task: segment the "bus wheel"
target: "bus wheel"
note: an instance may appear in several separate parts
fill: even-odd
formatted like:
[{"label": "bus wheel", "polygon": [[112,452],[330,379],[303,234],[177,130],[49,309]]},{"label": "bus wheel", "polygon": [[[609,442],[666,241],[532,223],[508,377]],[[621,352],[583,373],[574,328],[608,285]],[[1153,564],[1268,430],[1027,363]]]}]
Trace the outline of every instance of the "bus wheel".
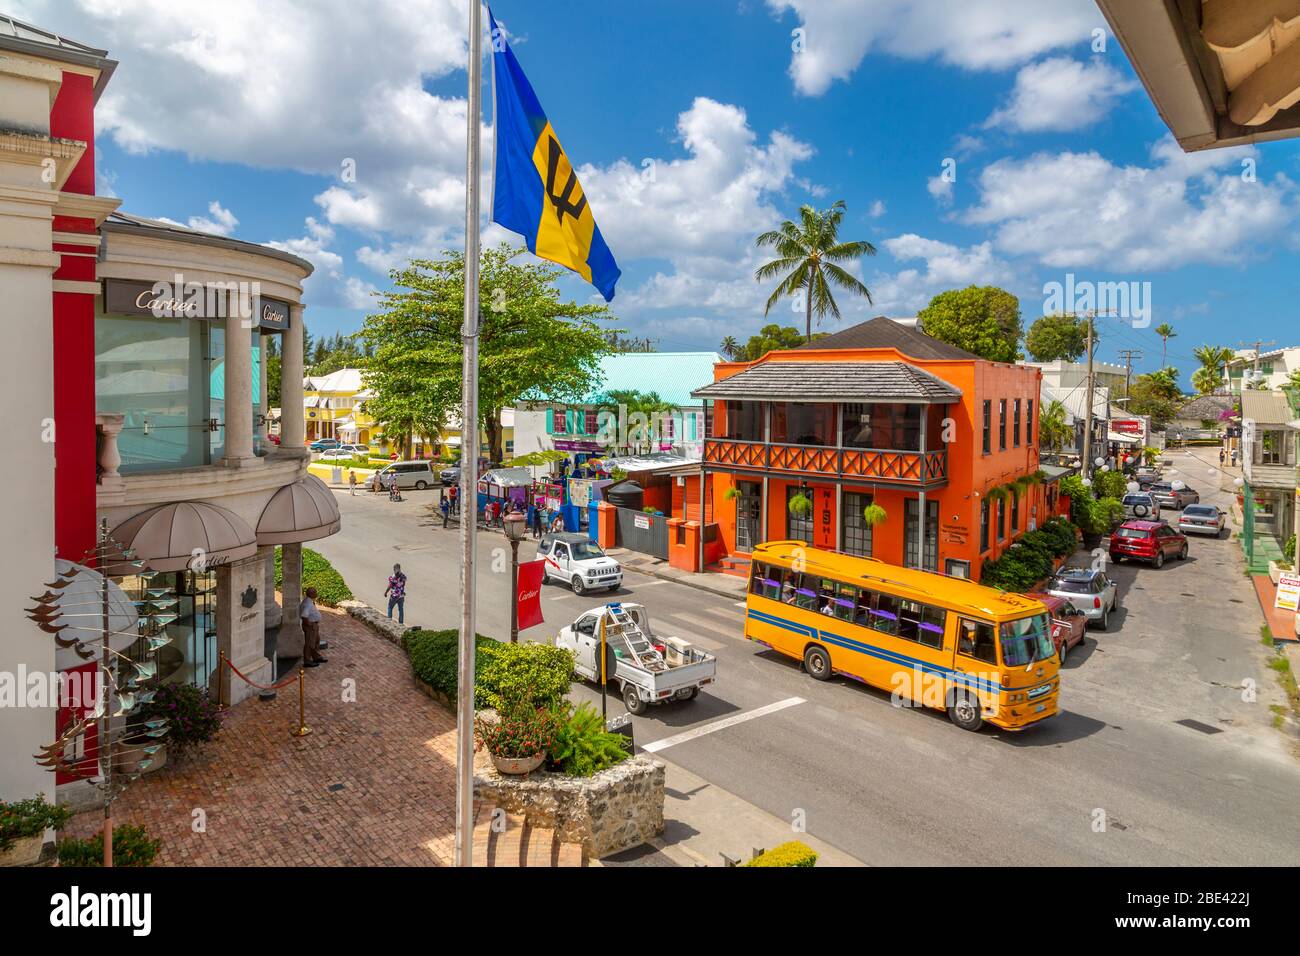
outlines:
[{"label": "bus wheel", "polygon": [[982,726],[983,722],[980,705],[978,698],[967,692],[958,691],[953,697],[947,711],[951,721],[959,728],[970,731],[978,731]]},{"label": "bus wheel", "polygon": [[812,645],[806,651],[804,657],[804,666],[809,675],[818,681],[827,681],[832,675],[831,661],[828,654],[821,646]]}]

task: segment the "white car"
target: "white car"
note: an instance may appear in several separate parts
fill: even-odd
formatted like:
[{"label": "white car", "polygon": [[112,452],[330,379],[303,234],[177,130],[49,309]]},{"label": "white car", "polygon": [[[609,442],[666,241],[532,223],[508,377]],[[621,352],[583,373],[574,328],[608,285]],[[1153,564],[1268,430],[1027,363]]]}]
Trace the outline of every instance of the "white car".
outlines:
[{"label": "white car", "polygon": [[387,489],[395,479],[398,489],[412,489],[423,490],[436,484],[436,475],[429,461],[420,461],[403,461],[395,462],[378,471],[370,478],[369,487],[375,491]]},{"label": "white car", "polygon": [[1222,535],[1226,522],[1225,513],[1215,505],[1196,503],[1186,506],[1180,514],[1177,521],[1178,530],[1185,534],[1191,533],[1212,535],[1218,537]]},{"label": "white car", "polygon": [[606,555],[600,547],[586,535],[574,532],[544,534],[539,544],[538,553],[545,561],[543,583],[553,579],[564,581],[578,596],[593,588],[606,588],[613,592],[621,586],[623,574],[620,564]]}]

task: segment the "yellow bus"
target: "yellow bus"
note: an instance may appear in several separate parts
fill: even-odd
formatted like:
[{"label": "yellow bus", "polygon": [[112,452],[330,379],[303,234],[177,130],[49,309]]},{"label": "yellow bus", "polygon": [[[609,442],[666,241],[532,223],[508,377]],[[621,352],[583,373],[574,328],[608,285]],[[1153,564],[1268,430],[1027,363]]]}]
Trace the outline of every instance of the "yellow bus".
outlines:
[{"label": "yellow bus", "polygon": [[1058,659],[1051,636],[1049,612],[1041,602],[953,577],[889,565],[876,559],[855,557],[811,548],[802,541],[773,541],[754,548],[746,605],[745,638],[802,662],[806,671],[817,680],[827,680],[838,673],[892,693],[896,705],[944,709],[956,726],[975,732],[986,723],[1017,732],[1057,714],[1059,693]]}]

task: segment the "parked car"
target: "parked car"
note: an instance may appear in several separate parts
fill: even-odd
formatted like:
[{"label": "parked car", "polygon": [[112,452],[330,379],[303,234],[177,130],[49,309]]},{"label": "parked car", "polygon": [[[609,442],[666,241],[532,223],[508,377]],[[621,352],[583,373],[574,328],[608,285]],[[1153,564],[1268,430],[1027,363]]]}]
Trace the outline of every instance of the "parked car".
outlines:
[{"label": "parked car", "polygon": [[351,461],[354,457],[354,452],[347,451],[342,448],[337,448],[326,451],[322,454],[319,461],[323,462],[340,461]]},{"label": "parked car", "polygon": [[1158,470],[1150,469],[1139,469],[1135,474],[1134,479],[1143,491],[1149,490],[1150,486],[1155,483],[1161,481],[1161,475]]},{"label": "parked car", "polygon": [[1069,600],[1051,594],[1035,592],[1026,596],[1040,601],[1047,607],[1052,621],[1051,634],[1060,661],[1064,663],[1070,650],[1075,646],[1083,644],[1086,638],[1087,616]]},{"label": "parked car", "polygon": [[1161,568],[1168,558],[1186,559],[1189,550],[1187,539],[1182,533],[1161,521],[1130,520],[1124,523],[1111,536],[1109,546],[1110,559],[1117,563],[1130,559],[1149,562],[1156,568]]},{"label": "parked car", "polygon": [[1126,517],[1148,520],[1156,520],[1160,517],[1161,506],[1155,496],[1148,492],[1129,493],[1123,497],[1122,502]]},{"label": "parked car", "polygon": [[1045,589],[1048,595],[1068,602],[1084,616],[1085,624],[1098,623],[1103,631],[1108,629],[1110,613],[1119,609],[1118,587],[1103,571],[1084,568],[1063,568],[1049,581]]},{"label": "parked car", "polygon": [[343,444],[335,451],[343,451],[348,452],[355,457],[367,458],[370,454],[368,445],[362,444]]},{"label": "parked car", "polygon": [[316,451],[320,452],[337,448],[342,444],[337,439],[329,438],[319,439],[313,442],[308,446],[311,451]]},{"label": "parked car", "polygon": [[1197,503],[1189,505],[1183,509],[1178,519],[1178,530],[1183,533],[1210,534],[1217,537],[1221,535],[1226,525],[1226,513],[1214,505]]},{"label": "parked car", "polygon": [[567,583],[576,595],[582,595],[589,589],[604,587],[612,591],[618,589],[622,582],[623,572],[618,562],[605,554],[598,544],[584,534],[573,532],[559,532],[545,534],[540,541],[537,553],[544,558],[543,583],[555,578]]},{"label": "parked car", "polygon": [[1158,482],[1151,485],[1149,489],[1150,493],[1162,507],[1168,507],[1176,510],[1180,510],[1188,505],[1199,503],[1199,495],[1195,490],[1185,487],[1176,487],[1170,482]]},{"label": "parked car", "polygon": [[457,464],[442,469],[439,473],[439,479],[444,486],[449,486],[459,483],[461,475],[461,467]]},{"label": "parked car", "polygon": [[369,486],[374,491],[389,488],[392,481],[396,480],[398,488],[423,490],[431,486],[435,481],[435,474],[428,460],[395,462],[378,471],[372,476]]}]

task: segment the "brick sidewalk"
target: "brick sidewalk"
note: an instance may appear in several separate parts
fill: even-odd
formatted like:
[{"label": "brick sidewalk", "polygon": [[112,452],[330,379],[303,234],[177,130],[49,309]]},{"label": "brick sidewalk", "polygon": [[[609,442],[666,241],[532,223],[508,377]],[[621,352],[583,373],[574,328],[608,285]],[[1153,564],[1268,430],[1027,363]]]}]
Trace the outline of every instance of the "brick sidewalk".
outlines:
[{"label": "brick sidewalk", "polygon": [[[295,684],[281,690],[273,703],[250,699],[231,709],[216,743],[139,780],[117,802],[114,822],[143,824],[162,844],[157,865],[288,866],[374,865],[452,865],[454,854],[454,717],[414,688],[405,654],[344,614],[323,609],[322,636],[329,642],[328,663],[306,671],[306,722],[313,732],[303,739],[289,736],[297,721],[298,696]],[[103,818],[95,811],[76,816],[63,835],[84,836],[97,830]],[[343,703],[343,680],[354,678],[356,703]],[[206,833],[191,829],[195,808],[206,812]]]}]

